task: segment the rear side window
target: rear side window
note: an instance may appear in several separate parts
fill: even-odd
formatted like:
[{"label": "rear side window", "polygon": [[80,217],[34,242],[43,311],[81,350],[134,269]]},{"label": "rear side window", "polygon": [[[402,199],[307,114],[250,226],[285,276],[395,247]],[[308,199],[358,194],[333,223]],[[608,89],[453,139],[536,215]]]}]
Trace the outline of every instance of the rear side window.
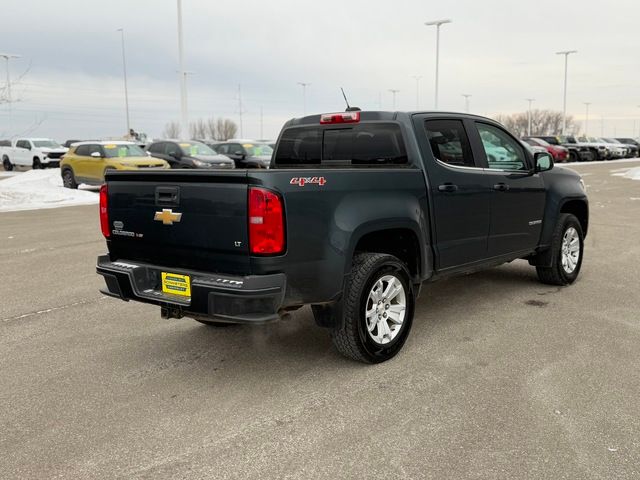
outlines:
[{"label": "rear side window", "polygon": [[461,120],[427,120],[425,123],[425,128],[428,140],[433,154],[436,159],[440,161],[454,166],[475,167],[474,159],[468,138]]},{"label": "rear side window", "polygon": [[382,166],[407,164],[408,160],[405,147],[399,126],[395,124],[359,124],[352,127],[332,128],[321,129],[316,127],[294,128],[285,131],[282,136],[276,154],[275,162],[276,166],[300,166],[307,165],[336,166]]}]

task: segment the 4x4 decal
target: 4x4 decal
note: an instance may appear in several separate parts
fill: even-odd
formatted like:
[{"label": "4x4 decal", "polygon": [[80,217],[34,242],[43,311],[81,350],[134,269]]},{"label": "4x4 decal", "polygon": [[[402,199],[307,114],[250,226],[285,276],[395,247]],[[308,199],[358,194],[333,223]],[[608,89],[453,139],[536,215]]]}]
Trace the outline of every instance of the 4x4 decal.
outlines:
[{"label": "4x4 decal", "polygon": [[322,186],[326,184],[326,179],[323,177],[293,177],[290,181],[290,185],[297,185],[301,187],[305,186],[307,184],[316,184]]}]

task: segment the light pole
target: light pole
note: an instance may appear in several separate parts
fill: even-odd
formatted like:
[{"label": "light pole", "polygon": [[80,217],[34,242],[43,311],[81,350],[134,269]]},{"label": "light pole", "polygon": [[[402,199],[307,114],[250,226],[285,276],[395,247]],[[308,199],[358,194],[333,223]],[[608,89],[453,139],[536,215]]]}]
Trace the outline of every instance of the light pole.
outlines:
[{"label": "light pole", "polygon": [[396,94],[400,91],[397,89],[389,89],[388,91],[392,93],[393,100],[392,101],[393,108],[391,109],[395,111],[396,107]]},{"label": "light pole", "polygon": [[453,21],[450,19],[444,19],[440,20],[425,22],[425,26],[436,26],[436,56],[435,79],[435,94],[434,109],[437,110],[438,108],[438,97],[439,75],[439,49],[440,27],[444,24],[450,23]]},{"label": "light pole", "polygon": [[239,124],[240,138],[243,138],[243,118],[242,120],[243,112],[242,99],[241,86],[242,85],[238,84],[238,104]]},{"label": "light pole", "polygon": [[588,136],[588,132],[589,112],[589,107],[591,104],[591,102],[583,102],[583,105],[584,103],[586,109],[585,118],[585,129],[584,127],[585,132],[585,136]]},{"label": "light pole", "polygon": [[473,95],[469,94],[462,94],[462,95],[465,99],[465,112],[468,113],[469,113],[470,109],[470,103],[469,98]]},{"label": "light pole", "polygon": [[9,122],[8,123],[11,127],[12,119],[12,105],[11,88],[10,67],[9,63],[10,59],[20,58],[22,56],[18,55],[5,53],[0,53],[0,57],[6,59],[6,67],[7,89],[7,98]]},{"label": "light pole", "polygon": [[532,115],[532,102],[536,100],[532,98],[526,98],[528,99],[524,99],[528,102],[528,121],[527,136],[531,136]]},{"label": "light pole", "polygon": [[298,81],[298,86],[299,84],[302,88],[303,94],[303,116],[306,116],[306,88],[311,85],[311,83],[299,82]]},{"label": "light pole", "polygon": [[422,77],[422,75],[413,75],[412,78],[414,78],[416,82],[416,110],[419,110],[419,82]]},{"label": "light pole", "polygon": [[180,84],[181,96],[181,131],[184,138],[189,138],[189,133],[188,115],[187,106],[187,83],[186,79],[187,73],[185,70],[184,61],[183,36],[182,25],[182,0],[177,0],[177,11],[178,33],[178,43],[179,65]]},{"label": "light pole", "polygon": [[567,83],[568,61],[568,57],[570,54],[577,53],[577,50],[569,50],[565,51],[556,52],[557,55],[565,55],[564,83],[563,106],[562,132],[564,136],[566,133],[566,114],[567,92]]},{"label": "light pole", "polygon": [[129,104],[128,97],[127,74],[126,64],[125,49],[125,45],[124,30],[125,29],[121,28],[116,31],[122,32],[121,33],[122,60],[123,64],[124,86],[125,96],[126,118],[126,130],[128,135],[130,131],[130,125]]}]

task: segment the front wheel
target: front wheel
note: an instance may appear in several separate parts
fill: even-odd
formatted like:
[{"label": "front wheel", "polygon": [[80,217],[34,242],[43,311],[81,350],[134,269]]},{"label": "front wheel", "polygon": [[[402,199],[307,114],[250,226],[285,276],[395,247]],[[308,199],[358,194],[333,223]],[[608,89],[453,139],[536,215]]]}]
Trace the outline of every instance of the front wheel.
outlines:
[{"label": "front wheel", "polygon": [[63,170],[62,174],[63,186],[66,188],[73,189],[77,189],[78,185],[76,181],[72,170],[68,168]]},{"label": "front wheel", "polygon": [[357,254],[354,260],[351,273],[343,294],[341,313],[341,318],[331,334],[333,342],[338,351],[349,358],[367,363],[379,363],[390,359],[398,353],[404,344],[411,328],[414,312],[414,296],[410,276],[406,266],[398,259],[392,255],[373,253]]},{"label": "front wheel", "polygon": [[584,248],[584,237],[581,225],[576,217],[571,214],[561,214],[553,234],[551,247],[552,251],[552,265],[549,267],[536,267],[538,278],[543,283],[562,286],[571,284],[577,279],[582,263]]},{"label": "front wheel", "polygon": [[38,157],[35,157],[33,158],[32,169],[36,170],[37,169],[42,169],[43,167]]}]

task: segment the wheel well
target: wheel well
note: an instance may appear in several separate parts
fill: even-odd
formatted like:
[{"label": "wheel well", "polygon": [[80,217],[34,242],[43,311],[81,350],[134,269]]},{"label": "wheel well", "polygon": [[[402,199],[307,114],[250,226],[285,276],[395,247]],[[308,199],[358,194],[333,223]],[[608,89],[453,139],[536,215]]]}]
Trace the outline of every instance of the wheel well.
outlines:
[{"label": "wheel well", "polygon": [[372,232],[364,235],[358,242],[355,249],[356,252],[365,252],[386,253],[395,256],[405,264],[413,277],[419,277],[421,268],[421,258],[418,238],[412,230],[399,228],[400,229],[390,229]]},{"label": "wheel well", "polygon": [[34,156],[33,159],[34,161],[38,160],[39,162],[40,158],[38,156]]},{"label": "wheel well", "polygon": [[588,206],[584,201],[580,200],[570,200],[563,204],[560,211],[562,213],[567,213],[572,214],[577,217],[581,225],[583,233],[586,238],[588,227]]}]

